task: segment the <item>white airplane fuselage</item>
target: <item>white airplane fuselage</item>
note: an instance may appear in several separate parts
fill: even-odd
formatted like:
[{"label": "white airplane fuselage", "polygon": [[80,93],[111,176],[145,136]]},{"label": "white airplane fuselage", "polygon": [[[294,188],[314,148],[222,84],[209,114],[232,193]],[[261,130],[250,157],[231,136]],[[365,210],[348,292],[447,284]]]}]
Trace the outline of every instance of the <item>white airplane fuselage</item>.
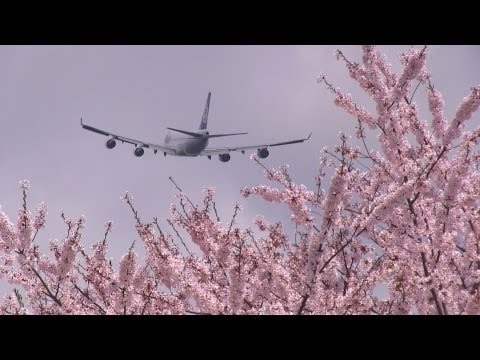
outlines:
[{"label": "white airplane fuselage", "polygon": [[[165,138],[165,145],[169,146],[174,148],[177,156],[187,156],[194,157],[199,155],[208,145],[208,137],[194,137],[186,135],[180,134],[174,134],[169,132]],[[208,132],[204,130],[195,130],[195,132],[201,135],[208,135]]]}]

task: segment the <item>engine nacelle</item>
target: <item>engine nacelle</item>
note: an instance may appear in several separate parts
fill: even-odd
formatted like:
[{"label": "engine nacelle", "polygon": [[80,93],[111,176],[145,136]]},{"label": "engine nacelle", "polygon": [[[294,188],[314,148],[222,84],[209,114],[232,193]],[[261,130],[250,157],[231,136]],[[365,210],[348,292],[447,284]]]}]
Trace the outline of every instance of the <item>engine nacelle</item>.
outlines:
[{"label": "engine nacelle", "polygon": [[141,145],[140,147],[136,148],[134,151],[135,156],[140,157],[144,155],[144,149]]},{"label": "engine nacelle", "polygon": [[219,158],[221,162],[228,162],[230,159],[230,154],[226,153],[227,154],[219,154]]},{"label": "engine nacelle", "polygon": [[116,142],[115,139],[111,138],[108,140],[107,140],[106,144],[105,144],[108,149],[112,149],[116,146]]},{"label": "engine nacelle", "polygon": [[257,152],[258,157],[263,159],[268,157],[269,156],[269,152],[267,148],[261,148],[263,149],[258,149]]}]

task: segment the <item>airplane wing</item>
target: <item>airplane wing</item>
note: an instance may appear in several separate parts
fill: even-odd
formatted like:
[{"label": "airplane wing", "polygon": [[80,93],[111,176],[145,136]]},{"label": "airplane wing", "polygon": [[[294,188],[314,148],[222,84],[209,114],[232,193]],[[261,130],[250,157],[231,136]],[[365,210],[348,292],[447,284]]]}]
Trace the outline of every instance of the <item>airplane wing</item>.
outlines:
[{"label": "airplane wing", "polygon": [[130,138],[129,138],[106,131],[92,127],[83,123],[83,119],[81,119],[81,126],[85,129],[102,135],[109,136],[113,139],[120,141],[123,143],[130,143],[136,147],[140,147],[152,149],[156,154],[158,150],[159,151],[171,155],[175,155],[176,152],[175,149],[164,145],[158,145]]},{"label": "airplane wing", "polygon": [[208,148],[198,155],[203,156],[209,156],[217,154],[222,154],[231,152],[236,151],[241,151],[243,154],[247,150],[254,149],[258,150],[262,149],[266,149],[270,147],[286,145],[304,142],[310,139],[312,132],[306,138],[275,143],[269,144],[252,145],[246,146],[231,147],[215,148]]}]

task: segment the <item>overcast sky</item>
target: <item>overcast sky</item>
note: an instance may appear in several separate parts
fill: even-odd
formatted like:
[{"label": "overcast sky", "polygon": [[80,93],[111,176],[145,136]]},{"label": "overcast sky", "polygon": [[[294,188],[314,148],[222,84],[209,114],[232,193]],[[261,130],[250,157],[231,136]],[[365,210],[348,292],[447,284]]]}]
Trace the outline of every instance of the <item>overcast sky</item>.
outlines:
[{"label": "overcast sky", "polygon": [[[313,132],[310,142],[274,148],[264,163],[272,168],[289,163],[294,181],[313,187],[321,147],[335,145],[338,131],[354,134],[355,121],[333,105],[331,94],[315,80],[319,73],[327,74],[329,81],[351,93],[361,103],[367,98],[349,77],[343,63],[335,60],[334,51],[340,48],[350,60],[361,62],[361,47],[355,46],[6,46],[0,46],[0,206],[14,221],[22,200],[18,182],[23,179],[31,180],[29,202],[32,211],[42,200],[48,204],[47,228],[36,239],[45,245],[50,238],[63,239],[66,230],[59,215],[62,209],[70,219],[85,215],[87,221],[83,241],[88,245],[102,237],[106,220],[113,220],[114,226],[110,239],[111,255],[117,260],[137,238],[131,213],[120,198],[128,189],[143,220],[148,221],[157,215],[163,224],[176,191],[168,179],[171,175],[193,200],[200,201],[204,186],[215,186],[217,204],[222,222],[230,222],[233,201],[239,201],[243,208],[240,220],[247,225],[257,213],[262,213],[271,221],[288,219],[287,207],[279,207],[260,200],[241,198],[239,192],[243,186],[265,183],[263,171],[249,159],[249,154],[233,153],[230,163],[221,163],[218,159],[169,157],[147,151],[141,159],[133,156],[133,146],[119,143],[113,151],[105,148],[105,137],[80,128],[80,116],[89,125],[153,143],[162,143],[168,126],[189,130],[198,128],[208,91],[212,92],[208,129],[212,132],[247,131],[249,135],[211,140],[210,146],[243,145],[300,138]],[[459,103],[472,86],[480,84],[480,46],[430,46],[427,62],[435,85],[445,96],[447,116],[451,117]],[[395,69],[399,69],[398,54],[410,46],[381,46]],[[423,101],[426,93],[419,91],[415,98]]]}]

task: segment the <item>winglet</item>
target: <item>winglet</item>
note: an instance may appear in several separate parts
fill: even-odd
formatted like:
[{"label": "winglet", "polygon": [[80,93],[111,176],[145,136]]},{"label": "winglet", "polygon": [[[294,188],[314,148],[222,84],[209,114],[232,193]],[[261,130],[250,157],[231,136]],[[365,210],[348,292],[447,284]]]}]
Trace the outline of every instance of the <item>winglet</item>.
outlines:
[{"label": "winglet", "polygon": [[83,123],[83,119],[81,117],[80,122],[82,127],[84,127]]},{"label": "winglet", "polygon": [[311,131],[307,138],[303,139],[306,141],[309,140],[312,134],[312,133]]}]

